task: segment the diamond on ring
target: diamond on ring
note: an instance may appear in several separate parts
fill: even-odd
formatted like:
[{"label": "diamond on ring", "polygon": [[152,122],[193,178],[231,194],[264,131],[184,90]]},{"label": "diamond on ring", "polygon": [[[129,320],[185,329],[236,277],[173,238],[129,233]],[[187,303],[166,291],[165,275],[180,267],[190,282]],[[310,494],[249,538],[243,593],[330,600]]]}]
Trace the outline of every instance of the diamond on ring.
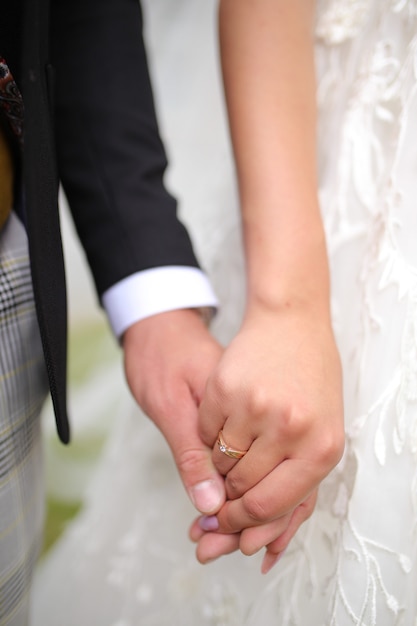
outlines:
[{"label": "diamond on ring", "polygon": [[220,452],[231,458],[237,459],[241,459],[245,455],[247,451],[238,450],[230,447],[227,445],[223,438],[223,433],[220,429],[217,442],[219,447]]}]

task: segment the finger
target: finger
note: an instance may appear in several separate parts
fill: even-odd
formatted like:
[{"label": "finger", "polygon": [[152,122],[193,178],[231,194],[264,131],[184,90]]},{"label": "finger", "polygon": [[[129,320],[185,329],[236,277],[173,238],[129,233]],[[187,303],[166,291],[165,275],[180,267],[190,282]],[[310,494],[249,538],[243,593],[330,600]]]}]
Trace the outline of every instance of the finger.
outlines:
[{"label": "finger", "polygon": [[123,335],[123,342],[126,377],[133,395],[138,403],[160,429],[171,449],[182,480],[191,499],[199,511],[209,513],[216,511],[225,500],[225,492],[223,480],[214,467],[211,460],[211,445],[208,449],[201,440],[198,433],[198,407],[208,376],[218,362],[222,350],[210,335],[199,317],[191,310],[177,310],[151,316],[130,326]]},{"label": "finger", "polygon": [[261,572],[265,574],[278,562],[301,525],[305,521],[310,517],[314,509],[317,497],[317,491],[315,491],[307,500],[294,510],[291,520],[285,532],[267,546],[267,549],[261,565]]},{"label": "finger", "polygon": [[232,446],[230,443],[230,438],[228,434],[228,430],[229,420],[227,420],[223,428],[219,431],[216,442],[213,449],[212,459],[214,465],[221,475],[225,475],[229,473],[235,465],[245,457],[252,442],[253,438],[247,435],[245,430],[241,429],[240,436],[235,438],[239,443]]},{"label": "finger", "polygon": [[[291,513],[279,519],[261,526],[245,529],[240,533],[239,548],[243,554],[250,556],[269,544],[285,532],[292,518]],[[205,525],[207,518],[200,517],[195,520],[190,528],[189,535],[191,540],[196,544],[208,532]]]},{"label": "finger", "polygon": [[200,518],[200,516],[193,520],[193,521],[190,527],[189,532],[189,538],[190,538],[192,542],[197,543],[205,533],[199,522]]},{"label": "finger", "polygon": [[307,498],[320,482],[320,477],[314,464],[304,460],[294,459],[286,459],[260,482],[241,497],[235,500],[228,500],[216,515],[220,532],[231,533],[239,532],[246,528],[261,525],[283,516],[292,511]]},{"label": "finger", "polygon": [[197,544],[196,553],[197,558],[200,563],[207,563],[227,554],[237,551],[239,548],[239,534],[229,535],[230,534],[212,533],[205,533],[200,539]]},{"label": "finger", "polygon": [[189,532],[190,539],[195,542],[199,540],[206,532],[212,532],[218,530],[218,522],[216,516],[212,516],[202,515],[194,520]]},{"label": "finger", "polygon": [[199,434],[202,440],[208,447],[213,448],[216,442],[219,431],[223,426],[227,416],[226,409],[226,404],[224,400],[222,404],[222,397],[217,395],[214,390],[214,384],[210,378],[207,383],[204,395],[199,406]]},{"label": "finger", "polygon": [[211,450],[204,445],[199,436],[197,426],[198,410],[192,396],[187,387],[183,391],[181,400],[176,407],[176,415],[171,415],[159,420],[159,426],[171,449],[182,481],[191,500],[198,511],[208,514],[217,512],[225,501],[225,490],[223,478],[219,474],[214,467],[211,458]]},{"label": "finger", "polygon": [[236,499],[240,497],[255,486],[285,460],[286,456],[286,452],[282,444],[274,441],[271,437],[261,436],[254,440],[244,457],[238,463],[234,463],[224,474],[224,463],[218,462],[218,455],[213,453],[213,461],[214,465],[219,472],[225,476],[227,499]]},{"label": "finger", "polygon": [[189,536],[192,541],[197,544],[196,554],[198,559],[201,563],[206,563],[223,555],[236,551],[239,547],[239,535],[225,535],[218,533],[214,533],[203,530],[201,523],[201,517],[197,517],[193,522],[189,531]]},{"label": "finger", "polygon": [[244,555],[253,555],[266,545],[267,549],[261,567],[262,573],[267,573],[279,559],[303,522],[310,517],[314,509],[317,495],[316,490],[307,500],[298,506],[292,513],[265,525],[244,530],[240,533],[229,535],[204,531],[200,525],[201,518],[197,518],[190,529],[190,538],[198,544],[197,551],[197,557],[200,562],[204,563],[239,549]]},{"label": "finger", "polygon": [[[235,420],[237,424],[235,430],[239,438],[244,437],[244,439],[233,441],[233,445],[239,449],[246,450],[250,445],[252,438],[247,439],[244,434],[245,426],[243,425],[246,412],[245,409],[245,397],[240,388],[240,380],[236,381],[231,380],[227,373],[229,366],[224,364],[224,356],[217,367],[209,378],[205,390],[199,410],[199,430],[201,438],[209,447],[213,448],[217,440],[219,431],[223,428],[226,421],[232,414],[236,416]],[[246,420],[247,424],[250,425],[250,420]],[[225,353],[227,357],[227,350]]]},{"label": "finger", "polygon": [[290,523],[292,518],[291,514],[288,514],[278,519],[260,526],[248,528],[243,530],[240,535],[239,547],[242,553],[249,556],[253,555],[265,546],[266,546],[285,533]]},{"label": "finger", "polygon": [[294,510],[287,528],[282,535],[278,536],[274,541],[267,545],[267,553],[276,554],[283,552],[287,547],[299,529],[303,522],[307,520],[313,513],[317,499],[317,490],[315,490],[307,499]]},{"label": "finger", "polygon": [[277,553],[269,552],[271,551],[266,551],[261,566],[261,573],[266,574],[276,565],[283,555],[285,550]]}]

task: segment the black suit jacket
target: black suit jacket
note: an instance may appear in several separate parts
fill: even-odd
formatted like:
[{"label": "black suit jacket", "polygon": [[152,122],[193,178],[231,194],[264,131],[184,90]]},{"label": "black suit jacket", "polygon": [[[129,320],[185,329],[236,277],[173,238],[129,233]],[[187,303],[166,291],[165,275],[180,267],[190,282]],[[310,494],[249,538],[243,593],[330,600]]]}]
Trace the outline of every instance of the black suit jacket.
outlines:
[{"label": "black suit jacket", "polygon": [[25,133],[22,165],[23,213],[28,235],[35,299],[47,370],[59,435],[65,443],[69,440],[66,394],[66,340],[67,330],[65,280],[57,203],[58,181],[62,181],[79,234],[92,270],[98,294],[132,273],[149,268],[167,265],[198,266],[187,233],[177,218],[175,201],[164,188],[163,181],[166,159],[158,131],[142,35],[142,16],[137,0],[6,0],[9,4],[9,22],[17,29],[15,38],[4,35],[6,50],[0,53],[12,60],[12,68],[22,92],[25,108]]}]

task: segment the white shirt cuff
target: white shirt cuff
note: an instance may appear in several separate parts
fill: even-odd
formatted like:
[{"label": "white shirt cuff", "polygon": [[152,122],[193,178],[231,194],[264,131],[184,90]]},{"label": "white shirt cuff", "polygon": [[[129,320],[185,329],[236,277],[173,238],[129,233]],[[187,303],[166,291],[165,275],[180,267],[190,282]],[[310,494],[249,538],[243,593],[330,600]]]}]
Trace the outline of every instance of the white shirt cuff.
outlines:
[{"label": "white shirt cuff", "polygon": [[213,290],[205,274],[197,268],[182,266],[165,266],[141,271],[127,277],[114,285],[104,292],[102,296],[102,302],[108,316],[110,324],[115,335],[120,338],[124,331],[134,323],[152,315],[176,309],[208,307],[217,308],[218,302]]}]

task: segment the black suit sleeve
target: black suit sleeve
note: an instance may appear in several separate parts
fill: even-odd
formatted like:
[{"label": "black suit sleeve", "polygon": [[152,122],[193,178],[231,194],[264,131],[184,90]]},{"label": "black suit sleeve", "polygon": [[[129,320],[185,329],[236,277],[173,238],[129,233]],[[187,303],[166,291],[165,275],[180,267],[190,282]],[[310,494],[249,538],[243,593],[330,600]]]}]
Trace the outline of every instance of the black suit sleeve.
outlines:
[{"label": "black suit sleeve", "polygon": [[159,136],[142,35],[142,17],[138,0],[53,0],[51,15],[51,54],[55,72],[55,122],[59,174],[65,190],[79,235],[84,247],[100,294],[114,283],[137,271],[165,265],[197,265],[188,234],[176,216],[176,203],[163,186],[163,177],[166,164],[165,153]]}]

